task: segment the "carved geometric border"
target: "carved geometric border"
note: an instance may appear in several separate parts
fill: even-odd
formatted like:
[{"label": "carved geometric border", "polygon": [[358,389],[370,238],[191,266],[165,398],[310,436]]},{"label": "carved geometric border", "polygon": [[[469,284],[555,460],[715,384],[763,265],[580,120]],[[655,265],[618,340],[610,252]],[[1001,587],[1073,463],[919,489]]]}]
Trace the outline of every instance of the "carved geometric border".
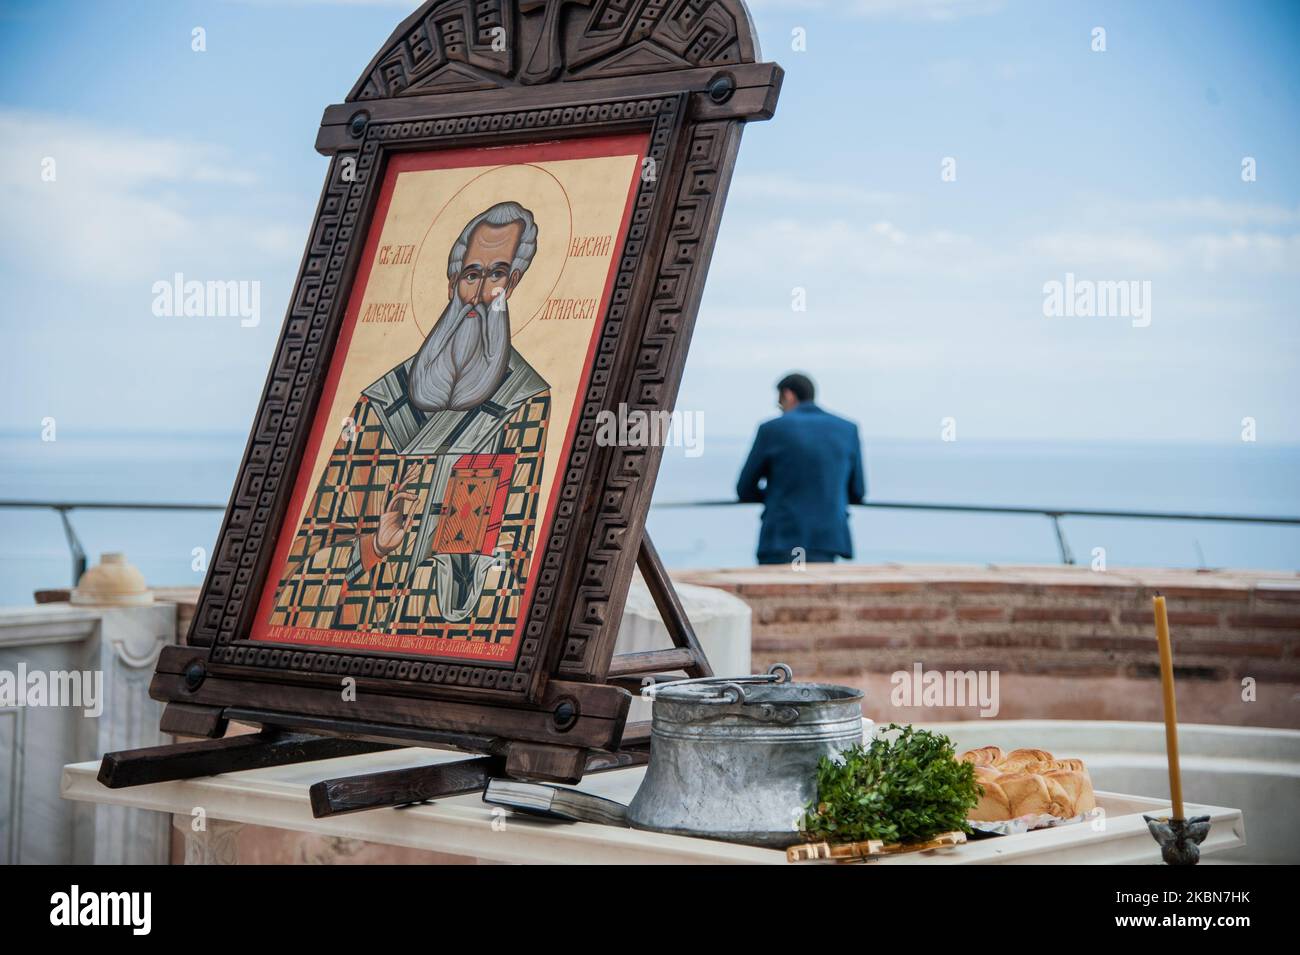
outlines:
[{"label": "carved geometric border", "polygon": [[365,237],[386,150],[440,148],[534,130],[544,135],[598,132],[609,126],[645,125],[651,130],[648,154],[658,170],[665,170],[674,140],[684,121],[685,93],[559,108],[488,112],[423,121],[368,123],[354,153],[340,151],[334,156],[284,329],[192,626],[190,644],[210,647],[211,662],[252,667],[381,678],[517,694],[527,691],[544,652],[544,637],[557,625],[556,587],[561,570],[584,544],[573,538],[574,522],[585,492],[599,476],[591,472],[596,417],[609,403],[614,365],[626,327],[628,297],[646,251],[658,194],[658,176],[641,178],[573,444],[558,493],[559,497],[517,657],[511,665],[451,663],[403,656],[283,647],[242,639],[257,605],[270,554],[339,328],[350,282]]},{"label": "carved geometric border", "polygon": [[[346,101],[362,103],[408,96],[443,95],[472,90],[516,88],[541,83],[651,74],[695,67],[723,68],[754,60],[757,50],[748,12],[740,0],[529,0],[429,0],[398,26],[355,84]],[[539,52],[547,64],[537,72],[526,68]],[[576,8],[570,11],[540,9],[555,6]]]},{"label": "carved geometric border", "polygon": [[[722,198],[719,194],[720,177],[726,173],[737,142],[728,139],[738,125],[734,120],[692,124],[686,163],[644,321],[639,325],[640,336],[631,380],[624,390],[628,415],[672,409],[704,279],[696,273],[708,261],[712,238],[708,232]],[[635,525],[653,491],[651,479],[664,449],[658,444],[621,444],[614,446],[601,486],[594,528],[588,537],[583,571],[565,630],[566,640],[557,668],[561,674],[585,672],[592,667],[591,646],[610,627],[622,573],[634,559],[641,540]]]}]

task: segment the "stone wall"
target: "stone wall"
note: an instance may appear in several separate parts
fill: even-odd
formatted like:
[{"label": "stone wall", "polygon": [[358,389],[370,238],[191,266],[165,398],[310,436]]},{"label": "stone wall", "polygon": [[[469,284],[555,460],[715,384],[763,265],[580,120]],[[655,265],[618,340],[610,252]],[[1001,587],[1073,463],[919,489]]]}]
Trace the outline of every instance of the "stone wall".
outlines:
[{"label": "stone wall", "polygon": [[901,682],[891,678],[898,671],[986,671],[998,673],[998,718],[1160,720],[1161,708],[1151,597],[1163,592],[1170,607],[1180,722],[1300,728],[1300,575],[1294,573],[1146,569],[1097,571],[1072,567],[867,565],[810,565],[800,571],[782,567],[677,572],[674,579],[726,589],[749,603],[753,612],[752,654],[756,670],[778,661],[791,664],[798,679],[854,685],[867,691],[865,714],[876,720],[930,721],[978,718],[978,706],[901,706]]}]

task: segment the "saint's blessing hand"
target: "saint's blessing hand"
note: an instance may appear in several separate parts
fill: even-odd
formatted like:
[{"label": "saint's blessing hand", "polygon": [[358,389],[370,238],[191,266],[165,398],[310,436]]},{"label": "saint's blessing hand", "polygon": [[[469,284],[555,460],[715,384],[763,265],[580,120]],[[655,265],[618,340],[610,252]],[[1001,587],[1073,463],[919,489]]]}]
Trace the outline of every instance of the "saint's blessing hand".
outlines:
[{"label": "saint's blessing hand", "polygon": [[391,485],[391,495],[384,511],[380,517],[378,529],[375,536],[375,551],[383,556],[397,549],[406,533],[412,528],[417,514],[416,504],[418,496],[416,491],[407,489],[408,484],[419,476],[420,466],[412,464],[407,469],[397,483]]}]

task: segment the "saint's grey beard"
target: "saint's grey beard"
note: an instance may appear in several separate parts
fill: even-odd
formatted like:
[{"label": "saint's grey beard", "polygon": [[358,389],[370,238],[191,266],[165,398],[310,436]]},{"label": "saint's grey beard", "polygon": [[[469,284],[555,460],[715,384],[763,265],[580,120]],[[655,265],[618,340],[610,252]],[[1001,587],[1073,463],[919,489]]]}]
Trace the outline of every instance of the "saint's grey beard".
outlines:
[{"label": "saint's grey beard", "polygon": [[501,384],[508,370],[510,346],[509,313],[503,298],[492,305],[467,305],[455,295],[417,353],[410,372],[408,385],[412,405],[427,413],[468,410],[489,398]]}]

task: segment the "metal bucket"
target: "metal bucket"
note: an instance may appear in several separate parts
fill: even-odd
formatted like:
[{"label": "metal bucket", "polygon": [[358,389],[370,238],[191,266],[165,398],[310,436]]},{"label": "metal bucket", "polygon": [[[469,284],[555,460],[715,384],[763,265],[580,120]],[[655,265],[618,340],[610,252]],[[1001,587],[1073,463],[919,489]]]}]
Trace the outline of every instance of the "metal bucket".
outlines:
[{"label": "metal bucket", "polygon": [[808,805],[816,798],[816,769],[821,756],[835,754],[863,741],[862,692],[847,686],[794,683],[790,667],[778,663],[764,675],[675,681],[649,689],[654,698],[650,761],[643,781],[629,808],[628,821],[635,828],[780,848],[800,841],[798,823]]}]

